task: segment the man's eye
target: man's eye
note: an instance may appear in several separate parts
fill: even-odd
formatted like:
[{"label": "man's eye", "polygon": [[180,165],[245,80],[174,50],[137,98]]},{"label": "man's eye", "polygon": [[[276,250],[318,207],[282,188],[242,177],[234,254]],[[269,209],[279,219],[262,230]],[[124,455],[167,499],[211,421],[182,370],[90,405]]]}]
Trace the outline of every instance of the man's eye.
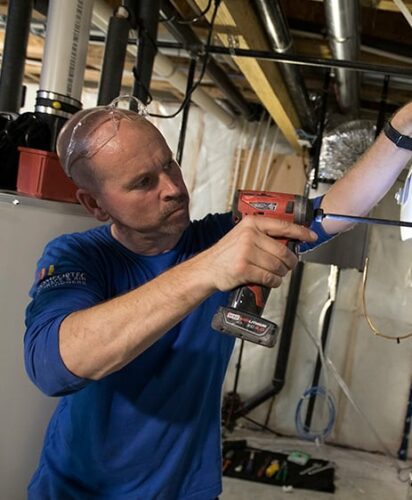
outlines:
[{"label": "man's eye", "polygon": [[145,178],[141,178],[135,185],[135,188],[139,189],[148,187],[149,186],[150,186],[151,181],[150,177],[143,177]]}]

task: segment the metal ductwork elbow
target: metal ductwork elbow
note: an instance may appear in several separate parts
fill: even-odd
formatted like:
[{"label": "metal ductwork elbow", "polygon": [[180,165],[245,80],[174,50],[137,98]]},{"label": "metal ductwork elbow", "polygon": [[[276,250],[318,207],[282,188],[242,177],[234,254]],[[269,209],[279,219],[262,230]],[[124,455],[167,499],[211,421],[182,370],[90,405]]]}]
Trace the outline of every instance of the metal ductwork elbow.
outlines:
[{"label": "metal ductwork elbow", "polygon": [[[289,28],[279,0],[253,0],[266,31],[272,50],[279,53],[293,53],[293,41],[290,35]],[[295,104],[296,110],[305,132],[314,133],[316,127],[314,119],[314,113],[312,107],[304,81],[299,69],[296,65],[288,64],[280,64],[280,69],[289,91],[292,99]]]},{"label": "metal ductwork elbow", "polygon": [[[324,0],[325,13],[328,32],[329,40],[333,58],[352,61],[357,60],[359,56],[360,46],[359,27],[360,19],[359,0]],[[337,68],[335,72],[337,87],[337,96],[339,108],[342,112],[357,115],[359,108],[359,85],[360,79],[358,73],[352,70]]]}]

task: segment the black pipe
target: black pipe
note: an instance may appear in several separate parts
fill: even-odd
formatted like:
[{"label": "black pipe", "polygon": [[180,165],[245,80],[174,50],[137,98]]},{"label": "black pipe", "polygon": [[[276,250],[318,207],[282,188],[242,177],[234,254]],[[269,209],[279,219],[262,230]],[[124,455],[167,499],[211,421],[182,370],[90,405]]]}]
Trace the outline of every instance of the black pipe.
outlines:
[{"label": "black pipe", "polygon": [[124,65],[128,42],[128,37],[131,26],[127,9],[118,7],[109,21],[103,62],[100,80],[97,104],[102,105],[108,104],[120,94]]},{"label": "black pipe", "polygon": [[109,20],[109,24],[104,52],[102,71],[100,76],[99,93],[97,99],[97,105],[103,105],[108,104],[114,99],[119,96],[122,85],[122,79],[130,28],[129,14],[127,10],[121,7],[116,9],[113,15]]},{"label": "black pipe", "polygon": [[22,105],[22,92],[26,54],[33,4],[33,0],[10,0],[8,7],[7,20],[0,78],[0,111],[14,112],[18,113]]},{"label": "black pipe", "polygon": [[317,124],[317,128],[316,139],[313,146],[311,153],[311,157],[312,169],[314,173],[314,176],[312,180],[312,188],[317,190],[319,179],[319,162],[321,149],[327,109],[330,87],[331,70],[327,70],[324,76],[324,80],[322,92],[321,103],[319,118]]},{"label": "black pipe", "polygon": [[[403,66],[388,65],[384,65],[339,59],[326,59],[300,55],[282,54],[271,51],[253,50],[211,45],[208,49],[209,54],[215,54],[226,55],[236,57],[243,57],[280,62],[285,63],[317,67],[336,68],[345,68],[357,71],[367,71],[367,72],[388,74],[392,76],[404,76],[412,78],[412,70]],[[170,42],[158,42],[158,48],[181,50],[184,49],[188,50],[191,47],[185,47],[183,44]]]},{"label": "black pipe", "polygon": [[286,306],[280,338],[277,360],[273,379],[271,384],[244,402],[244,404],[232,415],[234,420],[245,415],[255,408],[280,392],[284,386],[289,357],[290,350],[298,301],[304,268],[304,263],[300,261],[292,272],[288,293]]},{"label": "black pipe", "polygon": [[408,449],[409,435],[411,430],[412,418],[412,382],[410,388],[409,398],[406,411],[403,431],[402,436],[401,444],[397,454],[400,460],[407,460],[408,456]]},{"label": "black pipe", "polygon": [[[137,14],[138,16],[139,34],[138,49],[136,65],[134,72],[135,78],[133,94],[138,99],[144,104],[148,104],[151,98],[149,89],[152,75],[154,59],[157,52],[157,34],[160,0],[141,0],[138,4]],[[133,101],[131,101],[131,108],[134,108],[138,105]]]},{"label": "black pipe", "polygon": [[381,98],[377,120],[376,127],[375,139],[377,138],[384,126],[385,122],[385,118],[387,99],[389,85],[390,77],[389,75],[385,75],[382,90]]},{"label": "black pipe", "polygon": [[[242,113],[247,120],[253,120],[257,119],[257,108],[249,104],[244,98],[241,93],[231,81],[226,74],[212,58],[209,58],[207,64],[206,71],[210,78],[212,78],[228,100],[234,107],[236,111]],[[168,0],[161,0],[161,12],[165,19],[169,19],[164,25],[175,38],[186,46],[190,46],[192,51],[196,54],[200,52],[203,48],[202,42],[189,25],[178,22],[179,14]]]},{"label": "black pipe", "polygon": [[47,17],[49,0],[34,0],[34,7],[33,5],[34,10],[35,10],[40,13],[44,16]]},{"label": "black pipe", "polygon": [[[321,342],[322,351],[324,352],[330,329],[330,325],[333,311],[334,310],[335,300],[332,300],[326,312],[323,324],[322,323]],[[316,395],[312,395],[309,399],[307,409],[305,420],[305,431],[309,432],[310,431],[314,408],[316,400]],[[314,373],[312,381],[311,387],[317,387],[319,383],[322,366],[322,359],[319,352],[317,355]],[[336,287],[339,279],[339,270],[338,268],[336,282]]]},{"label": "black pipe", "polygon": [[[191,103],[190,98],[185,105],[183,110],[182,119],[177,150],[176,156],[177,164],[181,165],[186,134],[188,117],[189,112]],[[187,81],[186,91],[185,95],[189,97],[193,84],[196,66],[197,61],[195,57],[192,57],[189,68],[188,76]]]}]

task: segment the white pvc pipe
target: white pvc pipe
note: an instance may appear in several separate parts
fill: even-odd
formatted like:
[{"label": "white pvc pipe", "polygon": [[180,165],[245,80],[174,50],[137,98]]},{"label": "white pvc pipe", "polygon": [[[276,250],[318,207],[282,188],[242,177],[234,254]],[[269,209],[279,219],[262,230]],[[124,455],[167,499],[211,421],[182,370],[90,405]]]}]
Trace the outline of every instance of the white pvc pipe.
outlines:
[{"label": "white pvc pipe", "polygon": [[50,0],[48,9],[45,47],[39,89],[60,94],[80,101],[83,87],[91,20],[93,5],[93,0]]},{"label": "white pvc pipe", "polygon": [[[191,100],[201,108],[215,116],[229,128],[240,128],[240,124],[236,116],[228,112],[220,106],[202,89],[198,88],[192,93]],[[168,82],[181,92],[183,95],[186,93],[187,77],[183,72],[179,71],[171,60],[166,56],[158,52],[155,58],[153,70],[160,76],[167,78]],[[93,24],[101,30],[107,32],[109,20],[112,14],[112,9],[102,0],[96,0],[92,16]],[[137,47],[129,45],[127,51],[135,57],[137,54]]]}]

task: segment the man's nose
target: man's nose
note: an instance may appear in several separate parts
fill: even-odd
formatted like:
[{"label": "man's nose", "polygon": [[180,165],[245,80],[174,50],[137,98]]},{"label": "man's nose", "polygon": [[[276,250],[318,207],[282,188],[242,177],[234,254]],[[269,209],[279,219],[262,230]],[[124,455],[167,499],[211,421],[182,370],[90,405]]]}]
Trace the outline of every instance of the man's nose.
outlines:
[{"label": "man's nose", "polygon": [[181,194],[182,192],[181,182],[178,181],[178,179],[175,179],[170,176],[166,174],[162,176],[161,183],[162,197],[167,198],[174,197]]}]

